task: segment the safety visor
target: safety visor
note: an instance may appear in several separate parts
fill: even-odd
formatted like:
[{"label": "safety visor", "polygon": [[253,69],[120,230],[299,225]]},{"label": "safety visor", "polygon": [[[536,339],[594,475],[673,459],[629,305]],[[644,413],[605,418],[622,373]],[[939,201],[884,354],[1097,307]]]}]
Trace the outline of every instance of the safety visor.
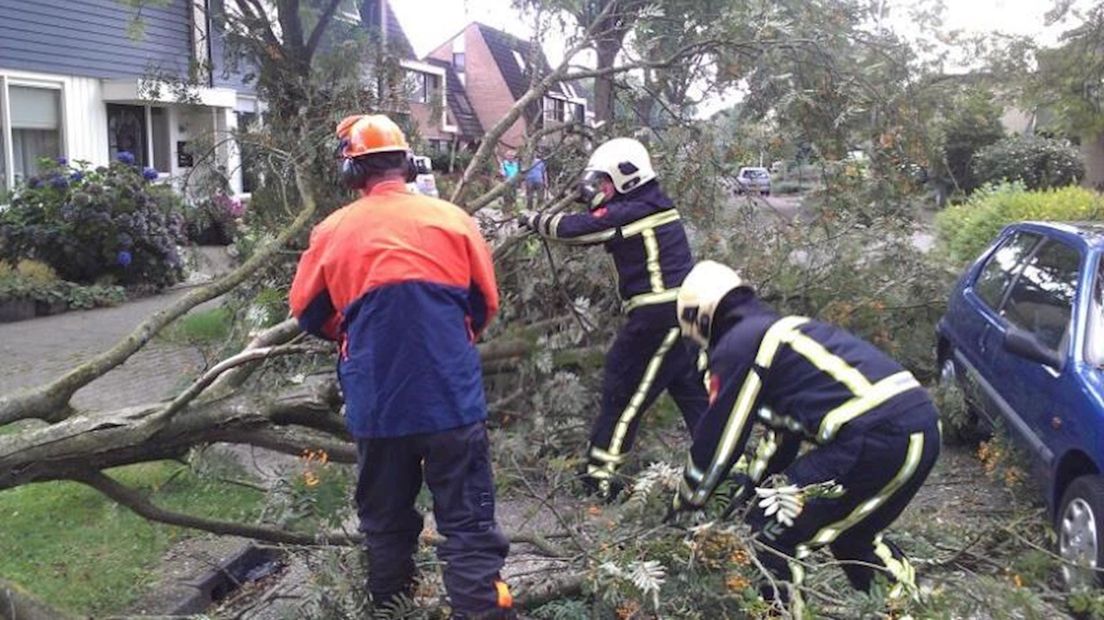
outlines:
[{"label": "safety visor", "polygon": [[608,198],[601,190],[601,185],[603,180],[608,180],[609,176],[603,172],[595,170],[584,170],[577,184],[577,201],[586,205],[591,209],[595,209],[601,206]]}]

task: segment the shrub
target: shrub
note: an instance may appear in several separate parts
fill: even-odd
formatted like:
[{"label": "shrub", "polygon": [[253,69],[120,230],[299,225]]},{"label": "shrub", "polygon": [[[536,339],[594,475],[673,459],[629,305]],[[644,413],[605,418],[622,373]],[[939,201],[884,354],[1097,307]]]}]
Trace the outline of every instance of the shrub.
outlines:
[{"label": "shrub", "polygon": [[240,200],[221,192],[199,202],[187,211],[186,233],[190,240],[201,245],[227,245],[232,242],[237,223],[243,216],[245,212],[244,204]]},{"label": "shrub", "polygon": [[989,245],[1003,227],[1011,223],[1026,220],[1077,221],[1104,219],[1104,196],[1091,190],[1075,186],[1039,191],[1025,191],[1023,184],[1015,183],[981,188],[964,204],[951,207],[937,215],[936,226],[940,242],[953,260],[961,262],[974,259]]},{"label": "shrub", "polygon": [[183,264],[176,247],[183,239],[183,221],[177,198],[170,188],[151,184],[157,171],[140,169],[127,162],[128,153],[120,153],[120,160],[107,167],[91,168],[84,164],[70,166],[63,159],[43,165],[42,175],[30,178],[16,191],[9,208],[0,214],[0,257],[12,261],[29,258],[41,261],[54,269],[63,279],[77,283],[115,282],[130,286],[143,285],[161,288],[174,284],[183,277]]},{"label": "shrub", "polygon": [[1020,181],[1030,190],[1060,187],[1076,184],[1084,175],[1084,166],[1076,149],[1064,142],[1045,138],[1013,136],[999,141],[976,152],[972,166],[973,172],[979,184]]}]

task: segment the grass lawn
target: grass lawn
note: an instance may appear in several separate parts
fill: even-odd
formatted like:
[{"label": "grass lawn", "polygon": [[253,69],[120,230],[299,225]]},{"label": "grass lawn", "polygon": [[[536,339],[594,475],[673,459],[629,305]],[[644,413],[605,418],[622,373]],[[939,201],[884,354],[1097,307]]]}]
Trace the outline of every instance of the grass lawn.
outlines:
[{"label": "grass lawn", "polygon": [[185,345],[199,345],[221,343],[227,339],[230,333],[233,316],[231,311],[223,306],[207,310],[194,311],[177,320],[161,333],[160,337],[170,342]]},{"label": "grass lawn", "polygon": [[[64,482],[37,483],[0,492],[0,575],[21,585],[51,605],[83,615],[100,615],[122,611],[156,576],[150,573],[173,542],[196,533],[191,530],[152,524],[82,484]],[[178,463],[165,461],[108,470],[111,476],[131,486],[145,490],[156,505],[191,514],[230,519],[242,519],[256,513],[262,499],[261,493],[244,487],[200,479]]]}]

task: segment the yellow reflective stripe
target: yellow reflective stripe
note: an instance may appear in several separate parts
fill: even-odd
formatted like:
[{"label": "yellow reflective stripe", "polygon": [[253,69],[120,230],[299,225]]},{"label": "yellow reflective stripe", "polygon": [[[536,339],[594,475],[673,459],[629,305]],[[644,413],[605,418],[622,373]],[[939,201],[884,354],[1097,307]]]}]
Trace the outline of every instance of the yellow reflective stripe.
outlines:
[{"label": "yellow reflective stripe", "polygon": [[680,330],[676,328],[672,328],[664,339],[660,346],[649,362],[641,382],[621,415],[615,428],[608,453],[618,457],[621,453],[621,447],[631,422],[637,417],[640,407],[644,400],[667,353],[677,340]]},{"label": "yellow reflective stripe", "polygon": [[792,349],[804,357],[815,366],[849,388],[857,396],[870,387],[870,382],[855,368],[839,357],[830,352],[819,343],[806,335],[797,333],[789,343]]},{"label": "yellow reflective stripe", "polygon": [[832,542],[842,533],[868,516],[881,505],[910,479],[917,469],[924,448],[924,439],[922,431],[910,435],[908,448],[905,460],[898,472],[890,482],[876,495],[860,504],[845,518],[823,528],[811,539],[810,543],[814,545],[824,545]]},{"label": "yellow reflective stripe", "polygon": [[788,558],[787,561],[791,574],[791,588],[790,595],[791,613],[794,618],[800,619],[804,617],[804,603],[801,591],[804,581],[805,574],[804,567],[798,562]]},{"label": "yellow reflective stripe", "polygon": [[756,365],[764,368],[769,367],[781,344],[790,340],[797,334],[796,329],[810,320],[806,317],[790,316],[776,321],[765,333],[755,358]]},{"label": "yellow reflective stripe", "polygon": [[654,293],[663,292],[664,286],[661,269],[660,258],[660,249],[653,229],[644,230],[642,234],[646,256],[646,267],[650,277],[650,284]]},{"label": "yellow reflective stripe", "polygon": [[708,494],[717,484],[722,473],[721,469],[735,451],[735,444],[747,421],[748,416],[761,388],[761,382],[758,375],[753,371],[749,371],[727,421],[719,443],[709,467],[703,485],[696,490],[695,497],[699,502],[704,502]]},{"label": "yellow reflective stripe", "polygon": [[909,390],[920,387],[919,383],[907,370],[878,381],[856,397],[829,411],[822,420],[817,436],[818,440],[823,443],[829,441],[834,437],[841,427],[855,418],[876,407],[892,397]]},{"label": "yellow reflective stripe", "polygon": [[[736,443],[745,426],[762,386],[761,379],[754,369],[749,369],[734,405],[731,411],[702,485],[694,492],[698,503],[703,503],[707,495],[718,483],[722,474],[721,468],[730,459],[736,448]],[[756,355],[755,362],[760,367],[769,368],[784,338],[791,337],[797,327],[809,320],[803,317],[786,317],[775,322],[765,333]]]},{"label": "yellow reflective stripe", "polygon": [[629,237],[671,222],[678,221],[681,217],[676,209],[669,209],[656,214],[651,215],[621,227],[621,233],[622,237]]},{"label": "yellow reflective stripe", "polygon": [[704,472],[698,469],[694,463],[692,455],[687,458],[687,463],[684,469],[684,475],[688,477],[696,484],[700,483],[704,476]]},{"label": "yellow reflective stripe", "polygon": [[546,220],[546,223],[544,232],[545,236],[556,237],[555,231],[557,231],[559,225],[565,214],[561,213]]},{"label": "yellow reflective stripe", "polygon": [[593,465],[588,465],[587,469],[587,473],[591,478],[600,479],[608,479],[612,476],[612,472],[609,466],[600,467]]},{"label": "yellow reflective stripe", "polygon": [[596,446],[592,446],[589,452],[590,457],[596,460],[616,465],[622,463],[625,459],[625,455],[614,455]]},{"label": "yellow reflective stripe", "polygon": [[894,557],[890,548],[884,542],[880,533],[875,540],[875,554],[882,562],[892,577],[897,582],[889,592],[890,598],[899,598],[904,595],[906,590],[913,596],[918,595],[915,579],[915,570],[906,557],[898,558]]},{"label": "yellow reflective stripe", "polygon": [[634,296],[622,304],[622,311],[626,313],[641,306],[652,305],[676,301],[679,289],[673,288],[661,292],[649,293]]},{"label": "yellow reflective stripe", "polygon": [[773,430],[769,430],[765,435],[756,450],[755,456],[748,470],[748,474],[752,481],[758,483],[765,471],[769,461],[777,451],[779,444],[777,435]]}]

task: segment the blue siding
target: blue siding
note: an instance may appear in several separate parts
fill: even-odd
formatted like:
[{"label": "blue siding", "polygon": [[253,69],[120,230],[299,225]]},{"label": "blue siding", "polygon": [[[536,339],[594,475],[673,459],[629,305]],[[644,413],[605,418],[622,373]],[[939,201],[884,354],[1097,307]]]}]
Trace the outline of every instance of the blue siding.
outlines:
[{"label": "blue siding", "polygon": [[0,0],[0,68],[103,78],[140,77],[154,70],[183,76],[191,59],[191,22],[189,0],[170,0],[166,6],[144,6],[141,14],[144,30],[141,39],[130,38],[126,29],[134,16],[134,9],[117,0]]}]

